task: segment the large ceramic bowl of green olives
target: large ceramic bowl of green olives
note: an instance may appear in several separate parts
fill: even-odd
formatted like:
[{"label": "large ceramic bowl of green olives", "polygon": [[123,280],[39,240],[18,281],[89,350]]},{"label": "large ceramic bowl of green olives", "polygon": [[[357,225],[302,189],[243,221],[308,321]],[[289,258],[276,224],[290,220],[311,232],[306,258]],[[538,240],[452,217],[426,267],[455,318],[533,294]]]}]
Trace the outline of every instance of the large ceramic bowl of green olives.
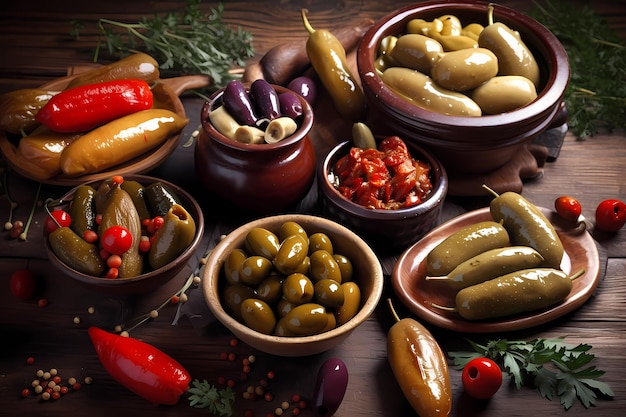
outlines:
[{"label": "large ceramic bowl of green olives", "polygon": [[385,129],[428,148],[442,161],[449,173],[478,175],[491,172],[505,165],[529,142],[549,128],[561,126],[566,120],[563,99],[569,80],[569,63],[567,53],[557,37],[544,26],[522,11],[489,2],[433,2],[416,3],[391,12],[380,20],[364,35],[357,52],[357,67],[369,107],[369,117]]},{"label": "large ceramic bowl of green olives", "polygon": [[204,230],[204,218],[201,208],[193,197],[174,183],[159,178],[141,175],[111,177],[78,185],[58,199],[46,201],[45,207],[48,212],[44,229],[45,246],[50,262],[64,275],[89,290],[106,295],[123,296],[149,293],[182,274],[186,266],[190,272],[197,266],[190,264],[201,242]]},{"label": "large ceramic bowl of green olives", "polygon": [[209,256],[202,277],[205,300],[215,317],[239,339],[250,346],[264,352],[278,356],[293,357],[307,356],[327,351],[339,345],[372,314],[381,297],[383,288],[383,273],[381,265],[372,249],[356,234],[340,224],[325,218],[301,214],[291,214],[261,218],[240,226],[219,242]]}]

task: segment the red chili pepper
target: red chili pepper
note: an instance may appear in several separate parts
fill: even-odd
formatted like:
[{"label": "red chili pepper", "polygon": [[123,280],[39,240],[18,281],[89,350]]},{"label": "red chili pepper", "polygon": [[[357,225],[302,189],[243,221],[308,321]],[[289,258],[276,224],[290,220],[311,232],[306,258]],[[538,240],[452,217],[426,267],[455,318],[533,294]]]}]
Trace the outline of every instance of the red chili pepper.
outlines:
[{"label": "red chili pepper", "polygon": [[153,104],[153,95],[149,85],[145,81],[136,79],[128,79],[103,82],[76,87],[59,93],[50,99],[36,114],[36,120],[54,131],[67,133],[74,132],[84,132],[126,115],[142,110],[150,109]]},{"label": "red chili pepper", "polygon": [[186,369],[175,360],[155,347],[151,345],[133,338],[119,336],[93,326],[88,329],[89,335],[103,366],[113,379],[131,391],[148,401],[156,405],[160,404],[173,405],[177,403],[181,395],[187,391],[191,378]]}]

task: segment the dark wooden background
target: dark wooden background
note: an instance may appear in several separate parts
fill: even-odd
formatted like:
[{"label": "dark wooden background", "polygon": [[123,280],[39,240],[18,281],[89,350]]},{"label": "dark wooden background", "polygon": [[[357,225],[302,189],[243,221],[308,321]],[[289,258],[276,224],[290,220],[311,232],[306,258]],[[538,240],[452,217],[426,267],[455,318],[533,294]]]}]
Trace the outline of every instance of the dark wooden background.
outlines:
[{"label": "dark wooden background", "polygon": [[[85,332],[89,324],[108,325],[146,313],[166,300],[184,281],[195,263],[157,292],[135,299],[107,298],[83,289],[50,267],[41,241],[43,213],[38,209],[26,243],[0,237],[0,324],[0,416],[113,415],[201,416],[209,412],[188,407],[185,397],[173,407],[154,407],[113,382],[100,365]],[[256,416],[265,416],[295,392],[310,400],[318,367],[328,356],[344,359],[350,372],[350,383],[338,416],[408,416],[414,413],[400,392],[386,359],[386,332],[393,322],[384,304],[343,345],[331,351],[308,358],[280,358],[257,352],[242,344],[230,348],[231,335],[210,317],[197,289],[191,292],[192,301],[184,310],[200,316],[183,316],[175,327],[171,325],[176,308],[166,306],[159,318],[134,330],[133,336],[153,344],[181,362],[195,378],[216,382],[219,376],[238,379],[241,359],[253,353],[258,359],[247,382],[238,382],[237,393],[262,378],[269,369],[278,375],[269,388],[275,398],[273,402],[236,400],[236,416],[251,408]],[[622,346],[626,337],[626,292],[623,281],[626,276],[626,230],[612,235],[590,230],[601,250],[605,275],[595,294],[582,308],[551,323],[523,331],[491,335],[467,335],[429,327],[446,352],[467,347],[463,339],[560,337],[565,335],[568,342],[592,344],[599,368],[608,371],[602,379],[612,387],[617,397],[588,410],[577,403],[566,413],[555,399],[547,401],[531,389],[516,390],[505,385],[490,402],[474,402],[463,395],[459,371],[451,371],[455,416],[529,416],[534,414],[573,416],[622,416],[624,408],[626,361]],[[172,10],[184,5],[179,1],[18,1],[8,0],[0,4],[0,92],[38,85],[66,74],[68,67],[90,62],[97,39],[93,25],[98,18],[106,17],[130,22],[152,13]],[[551,207],[556,196],[568,193],[580,199],[585,217],[592,219],[596,205],[605,198],[626,199],[626,138],[622,130],[579,141],[568,133],[557,160],[546,164],[537,178],[525,182],[523,194],[537,205]],[[313,25],[333,29],[365,17],[376,19],[409,2],[399,1],[225,1],[225,20],[253,33],[257,58],[277,43],[303,36],[299,12],[302,7],[308,8]],[[219,201],[206,197],[197,183],[193,166],[193,147],[181,147],[153,174],[172,180],[194,194],[203,205],[208,226],[203,244],[208,248],[223,234],[245,220]],[[33,398],[19,399],[19,392],[31,382],[37,369],[57,368],[62,376],[93,377],[95,383],[56,402],[42,403]],[[16,301],[8,290],[9,275],[17,268],[29,268],[46,279],[47,308],[38,308],[35,302]],[[36,190],[36,184],[12,174],[8,184],[19,205],[15,218],[27,218]],[[624,1],[592,1],[593,8],[621,33],[626,33],[626,9]],[[487,203],[480,198],[448,198],[441,221]],[[183,100],[190,121],[185,138],[198,126],[201,99],[186,96]],[[87,26],[79,43],[70,37],[71,20],[84,20]],[[44,186],[41,197],[58,197],[66,190],[62,187]],[[319,153],[335,139],[317,134]],[[501,1],[509,6],[527,10],[530,1]],[[236,352],[237,362],[222,361],[220,353]],[[9,217],[5,198],[0,201],[0,219]],[[394,257],[382,259],[385,268],[389,273]],[[34,365],[26,365],[28,355],[37,359]],[[388,285],[384,296],[395,297]],[[96,306],[96,314],[86,312],[89,306]],[[204,2],[205,7],[216,6],[216,2]],[[313,415],[310,409],[302,415]]]}]

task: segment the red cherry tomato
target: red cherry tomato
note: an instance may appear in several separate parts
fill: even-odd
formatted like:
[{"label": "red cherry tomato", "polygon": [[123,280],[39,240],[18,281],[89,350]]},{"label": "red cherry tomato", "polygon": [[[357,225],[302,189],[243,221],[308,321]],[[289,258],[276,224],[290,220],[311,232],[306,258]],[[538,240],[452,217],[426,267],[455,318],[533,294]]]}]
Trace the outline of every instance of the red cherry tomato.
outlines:
[{"label": "red cherry tomato", "polygon": [[14,271],[10,280],[10,289],[12,294],[17,298],[23,300],[27,300],[33,297],[37,288],[37,280],[35,275],[32,271],[25,269],[19,269]]},{"label": "red cherry tomato", "polygon": [[616,232],[622,228],[626,223],[626,203],[616,199],[608,199],[601,202],[598,206],[595,213],[596,225],[599,228],[605,231],[612,232]]},{"label": "red cherry tomato", "polygon": [[105,230],[101,238],[101,245],[103,249],[112,254],[121,255],[128,251],[132,245],[133,241],[132,235],[124,226],[114,225]]},{"label": "red cherry tomato", "polygon": [[69,227],[71,223],[71,218],[69,214],[63,210],[57,209],[50,212],[50,216],[46,217],[45,227],[47,232],[50,233],[58,228],[59,226],[64,227]]},{"label": "red cherry tomato", "polygon": [[462,372],[462,381],[465,392],[472,397],[479,399],[487,399],[491,397],[497,392],[501,385],[502,381],[502,372],[499,366],[491,359],[482,357],[473,359],[466,364]]},{"label": "red cherry tomato", "polygon": [[573,197],[565,196],[559,196],[555,201],[555,210],[560,216],[566,220],[572,221],[576,221],[580,216],[582,212],[582,208],[580,202]]}]

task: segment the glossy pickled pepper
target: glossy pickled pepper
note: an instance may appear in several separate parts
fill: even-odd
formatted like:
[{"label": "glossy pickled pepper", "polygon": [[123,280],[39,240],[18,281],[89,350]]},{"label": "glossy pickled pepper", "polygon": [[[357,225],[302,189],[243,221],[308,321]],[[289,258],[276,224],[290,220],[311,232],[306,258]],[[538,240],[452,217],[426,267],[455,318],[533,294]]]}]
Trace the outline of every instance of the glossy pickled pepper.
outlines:
[{"label": "glossy pickled pepper", "polygon": [[350,69],[347,62],[345,49],[335,36],[329,30],[314,29],[310,24],[306,16],[306,10],[302,9],[301,13],[304,25],[309,34],[306,44],[306,51],[313,68],[318,75],[341,117],[353,122],[362,119],[365,115],[366,104],[364,94],[361,87],[357,82]]}]

